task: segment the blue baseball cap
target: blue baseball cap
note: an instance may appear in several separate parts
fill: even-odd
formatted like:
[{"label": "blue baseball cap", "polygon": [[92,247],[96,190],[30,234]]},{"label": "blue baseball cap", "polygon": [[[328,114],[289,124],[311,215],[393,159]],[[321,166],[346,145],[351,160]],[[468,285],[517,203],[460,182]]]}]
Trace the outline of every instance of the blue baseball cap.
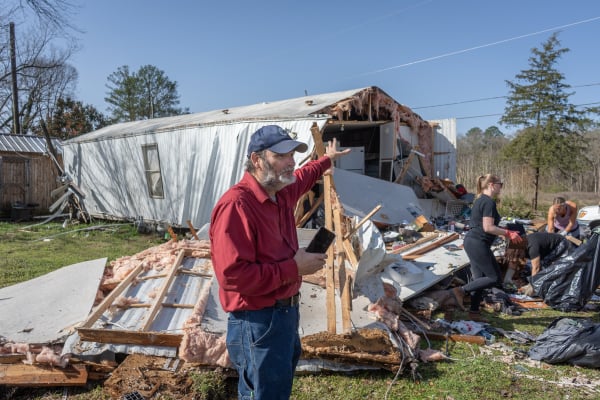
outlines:
[{"label": "blue baseball cap", "polygon": [[251,136],[249,145],[248,146],[247,157],[249,158],[253,152],[259,152],[265,150],[269,150],[275,153],[284,154],[291,151],[306,152],[308,148],[307,144],[294,140],[289,136],[288,132],[279,126],[275,125],[266,125],[259,129]]}]

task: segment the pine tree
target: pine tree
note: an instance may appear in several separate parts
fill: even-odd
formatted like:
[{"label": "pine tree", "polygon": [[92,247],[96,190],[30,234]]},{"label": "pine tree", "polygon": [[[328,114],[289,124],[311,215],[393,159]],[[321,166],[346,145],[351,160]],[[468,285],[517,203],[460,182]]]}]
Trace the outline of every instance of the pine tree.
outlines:
[{"label": "pine tree", "polygon": [[112,115],[113,122],[134,121],[182,114],[188,111],[176,107],[179,103],[179,95],[177,91],[177,83],[170,80],[163,71],[152,65],[144,65],[136,72],[131,72],[128,66],[124,65],[120,67],[108,77],[108,92],[105,100],[109,105],[109,111]]},{"label": "pine tree", "polygon": [[555,68],[561,56],[570,50],[566,48],[560,48],[560,43],[555,32],[543,45],[541,49],[536,48],[532,49],[532,55],[529,59],[529,68],[516,75],[516,81],[507,81],[510,91],[504,114],[499,121],[504,125],[523,128],[505,149],[504,154],[509,159],[520,162],[532,168],[534,172],[534,188],[533,209],[537,210],[540,174],[548,169],[557,168],[565,177],[571,175],[579,164],[578,158],[582,156],[585,145],[584,134],[593,121],[586,117],[588,110],[577,110],[575,106],[568,101],[573,92],[568,92],[570,86],[564,82],[565,76]]}]

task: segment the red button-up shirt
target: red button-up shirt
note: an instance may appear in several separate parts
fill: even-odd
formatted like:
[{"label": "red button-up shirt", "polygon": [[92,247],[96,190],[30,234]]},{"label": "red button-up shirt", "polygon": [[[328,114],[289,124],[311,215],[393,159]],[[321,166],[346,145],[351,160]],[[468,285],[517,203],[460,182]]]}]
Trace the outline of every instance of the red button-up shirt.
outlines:
[{"label": "red button-up shirt", "polygon": [[219,295],[223,309],[228,312],[244,310],[255,310],[273,306],[276,300],[292,296],[299,292],[302,280],[298,273],[298,268],[293,258],[298,249],[298,241],[294,215],[296,205],[301,196],[313,187],[324,171],[331,167],[331,158],[323,156],[318,160],[312,161],[295,171],[296,182],[285,187],[276,194],[276,202],[270,199],[266,192],[253,176],[246,172],[240,182],[228,190],[217,203],[212,211],[210,228],[211,256],[216,277],[219,283]]}]

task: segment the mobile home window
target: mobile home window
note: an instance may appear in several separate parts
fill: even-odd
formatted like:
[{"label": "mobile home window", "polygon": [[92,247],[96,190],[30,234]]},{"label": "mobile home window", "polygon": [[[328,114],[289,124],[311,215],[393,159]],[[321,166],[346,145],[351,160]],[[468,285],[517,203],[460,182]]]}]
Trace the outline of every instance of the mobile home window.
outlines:
[{"label": "mobile home window", "polygon": [[164,198],[164,193],[158,148],[157,144],[150,144],[148,145],[143,145],[142,147],[144,159],[144,163],[148,192],[151,198]]}]

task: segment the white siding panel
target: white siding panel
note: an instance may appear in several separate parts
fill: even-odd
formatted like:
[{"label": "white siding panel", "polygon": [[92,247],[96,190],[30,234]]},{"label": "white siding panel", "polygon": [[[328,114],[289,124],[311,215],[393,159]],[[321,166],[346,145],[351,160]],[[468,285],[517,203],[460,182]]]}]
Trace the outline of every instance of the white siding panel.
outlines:
[{"label": "white siding panel", "polygon": [[[310,128],[315,121],[321,130],[327,118],[308,118],[296,120],[259,121],[186,128],[142,135],[122,136],[100,141],[72,142],[65,146],[65,168],[86,196],[83,202],[90,213],[131,219],[141,217],[146,220],[159,221],[175,225],[187,226],[186,220],[191,220],[195,227],[209,222],[213,206],[223,193],[240,179],[243,173],[246,159],[246,151],[250,136],[263,125],[277,124],[298,134],[298,140],[306,142],[312,150],[313,144]],[[165,196],[161,199],[151,198],[148,193],[144,168],[142,146],[153,143],[158,145]],[[308,154],[296,154],[296,159],[299,163]]]},{"label": "white siding panel", "polygon": [[456,148],[457,144],[456,125],[456,119],[454,118],[440,120],[428,121],[431,123],[436,123],[439,125],[434,128],[434,173],[441,179],[448,179],[455,182],[456,178]]}]

